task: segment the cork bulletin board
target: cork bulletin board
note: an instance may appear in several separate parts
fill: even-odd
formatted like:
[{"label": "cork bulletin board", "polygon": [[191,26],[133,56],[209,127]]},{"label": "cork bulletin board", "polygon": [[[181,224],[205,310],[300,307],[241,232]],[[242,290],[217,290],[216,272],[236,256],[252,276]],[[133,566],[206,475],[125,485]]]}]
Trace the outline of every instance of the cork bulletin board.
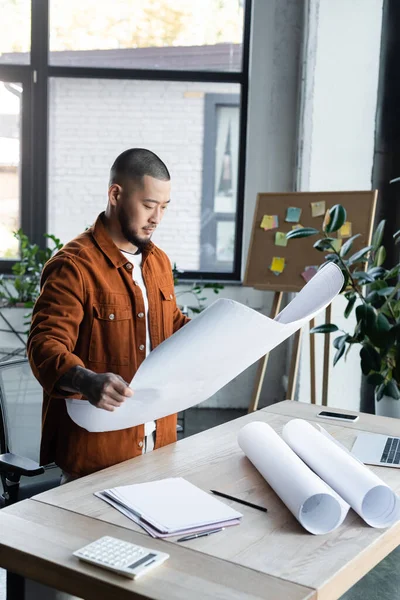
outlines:
[{"label": "cork bulletin board", "polygon": [[337,238],[339,246],[353,235],[360,233],[360,237],[354,241],[351,254],[370,244],[375,214],[377,191],[323,192],[258,193],[243,285],[278,292],[298,292],[306,283],[311,274],[324,262],[325,253],[315,249],[313,245],[321,236],[317,235],[305,238],[286,240],[285,234],[296,226],[313,227],[321,231],[325,212],[336,204],[342,204],[347,212],[346,224],[339,233],[328,234],[332,237]]}]

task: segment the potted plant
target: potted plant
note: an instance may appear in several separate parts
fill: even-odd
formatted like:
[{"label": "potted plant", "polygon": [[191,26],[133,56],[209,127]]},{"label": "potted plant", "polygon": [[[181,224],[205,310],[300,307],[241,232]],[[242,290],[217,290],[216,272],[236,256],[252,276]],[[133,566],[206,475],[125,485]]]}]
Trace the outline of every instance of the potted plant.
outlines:
[{"label": "potted plant", "polygon": [[[343,206],[338,204],[327,211],[321,230],[308,227],[291,231],[287,234],[287,239],[302,238],[318,235],[322,236],[313,244],[317,251],[326,252],[325,261],[332,261],[340,267],[346,281],[341,292],[348,301],[343,315],[347,318],[355,311],[356,324],[353,331],[349,332],[339,329],[334,323],[314,327],[310,333],[322,333],[341,332],[333,341],[336,352],[333,361],[335,365],[355,344],[360,346],[360,358],[361,368],[368,381],[375,389],[376,413],[400,417],[400,301],[399,297],[400,283],[398,279],[400,271],[400,262],[389,268],[385,267],[386,251],[382,243],[385,225],[385,221],[381,221],[374,231],[371,245],[352,253],[353,242],[361,234],[356,234],[345,241],[339,251],[335,245],[335,237],[346,221],[346,211]],[[394,243],[400,242],[400,230],[393,235]]]},{"label": "potted plant", "polygon": [[[38,244],[32,244],[27,236],[20,229],[14,233],[14,237],[19,241],[21,257],[19,261],[15,262],[11,269],[11,274],[0,274],[0,313],[2,324],[6,325],[8,329],[1,329],[3,335],[8,333],[7,337],[16,336],[21,344],[25,345],[25,337],[29,328],[32,310],[27,313],[25,309],[32,309],[39,293],[41,272],[45,263],[52,255],[62,247],[60,240],[53,235],[45,234],[46,238],[52,241],[52,245],[44,249],[39,248]],[[7,342],[2,342],[0,346],[8,346]],[[18,317],[14,317],[17,310]]]},{"label": "potted plant", "polygon": [[[203,295],[204,289],[212,289],[215,294],[218,294],[225,286],[217,282],[213,283],[201,283],[195,282],[191,284],[189,289],[176,292],[176,298],[189,294],[195,302],[194,306],[185,304],[180,306],[181,310],[190,317],[190,313],[195,314],[202,312],[205,308],[204,302],[208,299]],[[172,269],[173,273],[175,287],[181,283],[185,283],[185,281],[179,279],[179,277],[184,271],[177,267],[175,262]]]}]

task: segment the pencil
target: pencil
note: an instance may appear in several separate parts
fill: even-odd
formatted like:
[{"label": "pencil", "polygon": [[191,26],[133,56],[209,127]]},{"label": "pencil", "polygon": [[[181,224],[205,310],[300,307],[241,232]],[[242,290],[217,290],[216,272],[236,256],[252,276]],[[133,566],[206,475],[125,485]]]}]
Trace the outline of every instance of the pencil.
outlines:
[{"label": "pencil", "polygon": [[216,495],[242,504],[262,511],[267,513],[267,508],[254,504],[242,499],[234,497],[224,493],[214,490],[210,490],[210,492]]}]

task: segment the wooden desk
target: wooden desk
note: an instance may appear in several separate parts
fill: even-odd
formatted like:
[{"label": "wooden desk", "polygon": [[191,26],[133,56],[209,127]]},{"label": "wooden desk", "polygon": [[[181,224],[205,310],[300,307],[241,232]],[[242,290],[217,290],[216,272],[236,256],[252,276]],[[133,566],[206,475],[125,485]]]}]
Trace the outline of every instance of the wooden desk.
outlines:
[{"label": "wooden desk", "polygon": [[[143,597],[168,600],[174,598],[263,598],[285,600],[310,599],[335,600],[396,547],[400,541],[400,522],[386,530],[371,529],[352,510],[339,530],[323,536],[313,536],[302,528],[237,446],[237,433],[244,424],[256,420],[266,421],[280,433],[284,424],[296,415],[314,422],[321,407],[286,401],[191,437],[174,444],[37,496],[0,512],[0,565],[23,575],[85,598],[136,598]],[[240,505],[233,505],[244,514],[242,523],[215,535],[179,544],[172,540],[153,540],[132,522],[102,501],[93,496],[93,492],[104,488],[157,479],[170,476],[182,476],[205,490],[213,488],[240,496],[268,507],[268,514]],[[172,556],[164,565],[137,582],[128,581],[99,569],[81,564],[71,556],[73,550],[105,534],[164,549]],[[347,447],[351,447],[358,429],[399,435],[399,420],[362,414],[355,424],[324,421],[324,426]],[[400,492],[400,469],[372,467],[396,492]]]}]

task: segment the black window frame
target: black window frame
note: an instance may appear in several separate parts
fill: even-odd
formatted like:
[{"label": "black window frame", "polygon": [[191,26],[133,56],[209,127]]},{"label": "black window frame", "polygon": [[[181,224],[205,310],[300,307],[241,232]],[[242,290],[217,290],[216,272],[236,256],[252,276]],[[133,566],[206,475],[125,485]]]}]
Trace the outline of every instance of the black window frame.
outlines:
[{"label": "black window frame", "polygon": [[[234,262],[232,272],[211,271],[185,271],[179,279],[198,280],[240,281],[242,245],[247,118],[248,108],[250,28],[251,20],[252,0],[245,0],[244,7],[242,58],[242,70],[237,72],[215,71],[113,68],[62,66],[51,65],[49,58],[49,0],[31,0],[31,43],[30,64],[12,65],[0,64],[0,81],[8,76],[13,77],[24,85],[21,150],[21,227],[31,240],[43,248],[46,244],[44,234],[49,233],[47,229],[48,183],[48,130],[49,110],[48,91],[49,79],[63,77],[77,78],[174,81],[231,83],[240,85],[240,121],[238,163],[238,175]],[[0,272],[9,272],[15,261],[0,259]]]}]

